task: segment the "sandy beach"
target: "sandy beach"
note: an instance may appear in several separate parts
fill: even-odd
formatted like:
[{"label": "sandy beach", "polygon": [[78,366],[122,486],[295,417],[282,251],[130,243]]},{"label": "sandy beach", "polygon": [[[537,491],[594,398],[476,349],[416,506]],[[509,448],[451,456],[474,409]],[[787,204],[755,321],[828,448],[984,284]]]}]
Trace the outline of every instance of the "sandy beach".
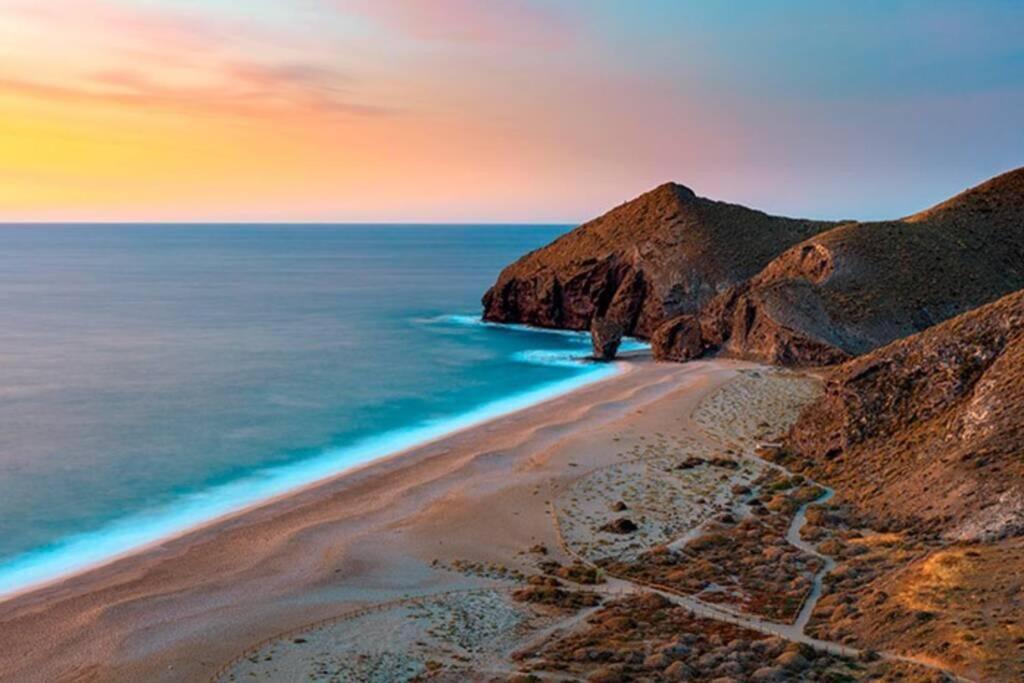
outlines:
[{"label": "sandy beach", "polygon": [[500,572],[523,571],[533,562],[525,551],[540,544],[563,562],[550,508],[552,493],[578,482],[582,475],[619,462],[631,448],[640,448],[653,435],[679,431],[679,418],[689,414],[706,394],[736,375],[740,363],[712,361],[683,365],[659,364],[638,357],[616,377],[363,468],[110,564],[0,603],[0,680],[200,680],[210,678],[254,644],[321,620],[335,618],[357,608],[405,598],[493,586],[502,576],[466,567],[501,567]]}]

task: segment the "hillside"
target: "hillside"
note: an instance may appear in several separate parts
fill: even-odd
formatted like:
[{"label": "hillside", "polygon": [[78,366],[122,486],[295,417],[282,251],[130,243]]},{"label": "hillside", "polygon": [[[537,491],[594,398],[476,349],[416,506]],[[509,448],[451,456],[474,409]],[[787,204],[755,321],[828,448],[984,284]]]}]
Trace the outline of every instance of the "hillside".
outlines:
[{"label": "hillside", "polygon": [[1024,533],[1024,295],[1023,290],[839,366],[830,374],[824,397],[807,408],[789,434],[789,446],[794,458],[825,481],[833,484],[862,510],[889,525],[911,526],[939,534],[951,540],[989,540]]},{"label": "hillside", "polygon": [[1020,291],[838,366],[829,373],[824,396],[804,409],[774,460],[836,489],[832,505],[812,520],[818,527],[809,534],[840,563],[826,581],[825,594],[815,611],[809,631],[818,637],[854,643],[859,646],[923,656],[978,680],[1020,680],[1024,673],[1024,590],[1020,578],[1024,560],[1024,291]]},{"label": "hillside", "polygon": [[609,316],[622,323],[627,333],[647,338],[667,318],[696,311],[721,291],[756,274],[784,249],[836,224],[778,217],[740,206],[697,197],[688,187],[670,183],[659,187],[579,227],[546,246],[528,254],[503,270],[496,282],[483,297],[484,319],[497,322],[524,323],[544,327],[588,329],[594,316]]},{"label": "hillside", "polygon": [[685,360],[713,351],[784,364],[829,364],[870,351],[891,341],[922,330],[1024,286],[1024,168],[997,177],[928,210],[897,221],[843,224],[817,235],[785,251],[751,279],[720,294],[700,312],[670,320],[654,335],[655,354],[664,359]]}]

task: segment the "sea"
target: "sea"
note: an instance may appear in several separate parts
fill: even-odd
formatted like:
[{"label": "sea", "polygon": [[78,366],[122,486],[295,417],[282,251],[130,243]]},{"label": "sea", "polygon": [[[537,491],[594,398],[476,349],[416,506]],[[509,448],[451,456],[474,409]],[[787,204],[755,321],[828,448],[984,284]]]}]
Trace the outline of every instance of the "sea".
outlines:
[{"label": "sea", "polygon": [[[482,323],[480,297],[504,265],[566,231],[568,226],[482,225],[74,225],[0,225],[0,597],[68,575],[357,466],[610,376],[615,366],[587,362],[589,335]],[[628,339],[624,349],[643,347]]]}]

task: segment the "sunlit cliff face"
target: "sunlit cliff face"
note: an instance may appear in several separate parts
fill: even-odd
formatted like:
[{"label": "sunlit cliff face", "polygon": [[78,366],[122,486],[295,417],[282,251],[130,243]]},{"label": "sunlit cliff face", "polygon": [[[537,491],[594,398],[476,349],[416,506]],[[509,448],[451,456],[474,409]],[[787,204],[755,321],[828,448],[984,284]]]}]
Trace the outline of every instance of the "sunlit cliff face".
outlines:
[{"label": "sunlit cliff face", "polygon": [[705,195],[724,197],[778,212],[832,217],[898,215],[1014,165],[1024,158],[1024,134],[1014,117],[1024,103],[1024,70],[1018,48],[1024,9],[1012,3],[980,6],[862,7],[809,2],[803,7],[745,5],[741,15],[702,3],[649,2],[640,6],[573,0],[507,3],[340,0],[256,0],[242,4],[218,0],[0,0],[0,220],[395,220],[453,221],[580,220],[668,179],[682,180]]}]

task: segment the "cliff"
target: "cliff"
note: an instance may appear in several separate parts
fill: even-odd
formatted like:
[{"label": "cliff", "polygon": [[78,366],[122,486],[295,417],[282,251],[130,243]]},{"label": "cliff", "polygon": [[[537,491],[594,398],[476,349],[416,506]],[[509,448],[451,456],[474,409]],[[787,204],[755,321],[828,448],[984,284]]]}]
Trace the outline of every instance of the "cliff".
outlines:
[{"label": "cliff", "polygon": [[700,312],[679,316],[665,323],[653,336],[656,357],[682,361],[715,351],[774,363],[816,365],[835,363],[922,330],[1024,286],[1024,168],[997,177],[928,210],[900,220],[869,223],[851,222],[831,228],[784,251],[757,275],[716,296]]},{"label": "cliff", "polygon": [[670,183],[659,187],[579,227],[546,246],[528,254],[503,270],[495,283],[483,297],[484,317],[488,321],[524,323],[537,326],[586,330],[595,317],[610,318],[622,324],[627,334],[648,338],[663,321],[678,315],[696,312],[720,292],[756,274],[785,249],[836,224],[771,216],[759,211],[699,197],[686,187]]}]

